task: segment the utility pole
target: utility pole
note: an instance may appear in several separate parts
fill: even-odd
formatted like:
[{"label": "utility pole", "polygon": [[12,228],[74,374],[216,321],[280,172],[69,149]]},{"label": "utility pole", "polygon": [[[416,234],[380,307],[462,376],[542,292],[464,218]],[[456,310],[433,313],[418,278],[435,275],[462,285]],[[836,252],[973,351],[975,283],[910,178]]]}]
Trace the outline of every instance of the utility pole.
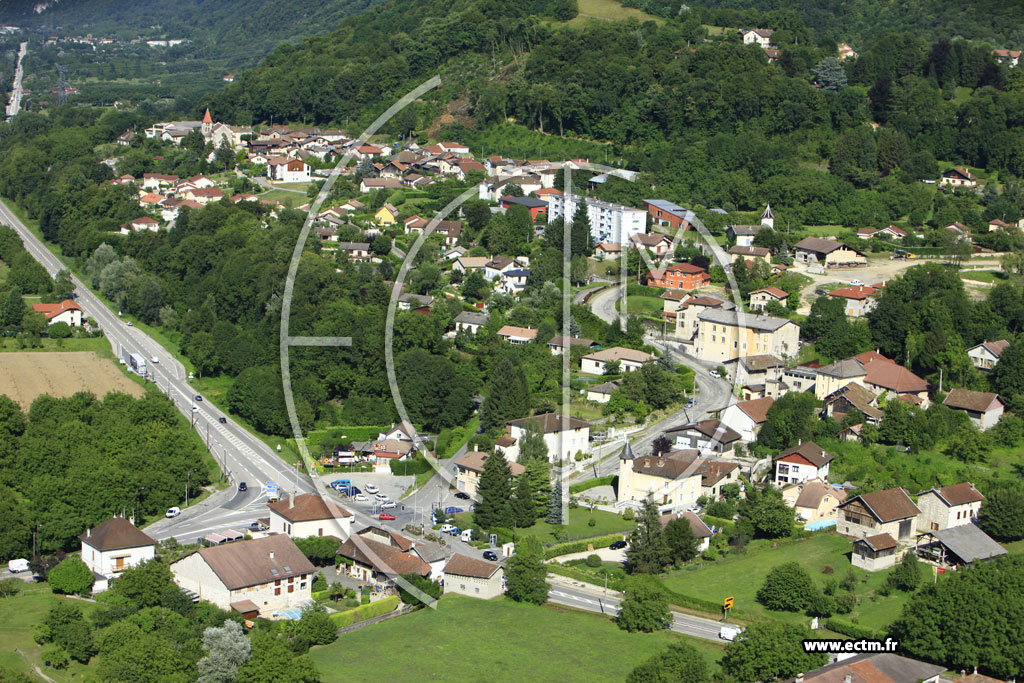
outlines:
[{"label": "utility pole", "polygon": [[67,71],[67,67],[62,65],[57,65],[58,75],[57,93],[56,106],[60,106],[66,104],[70,87],[66,79]]}]

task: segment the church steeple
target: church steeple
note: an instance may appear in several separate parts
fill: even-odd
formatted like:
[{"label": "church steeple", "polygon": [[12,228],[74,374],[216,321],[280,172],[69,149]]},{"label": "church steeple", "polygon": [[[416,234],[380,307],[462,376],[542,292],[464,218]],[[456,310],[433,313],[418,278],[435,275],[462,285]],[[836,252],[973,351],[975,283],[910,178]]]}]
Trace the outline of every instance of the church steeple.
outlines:
[{"label": "church steeple", "polygon": [[213,120],[209,108],[207,108],[202,121],[202,135],[208,140],[212,137],[213,131]]},{"label": "church steeple", "polygon": [[766,208],[761,217],[761,225],[774,229],[774,216],[769,203]]}]

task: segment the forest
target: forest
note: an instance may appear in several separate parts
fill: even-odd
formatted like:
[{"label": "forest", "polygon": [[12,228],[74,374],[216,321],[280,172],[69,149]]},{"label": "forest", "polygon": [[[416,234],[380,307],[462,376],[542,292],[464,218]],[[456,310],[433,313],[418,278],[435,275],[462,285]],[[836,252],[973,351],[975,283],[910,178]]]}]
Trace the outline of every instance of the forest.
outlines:
[{"label": "forest", "polygon": [[5,557],[34,556],[34,546],[41,556],[78,549],[77,536],[87,527],[99,524],[115,514],[151,516],[183,501],[187,479],[194,495],[211,481],[200,444],[173,405],[158,393],[136,399],[114,392],[100,400],[84,391],[68,398],[38,397],[26,414],[9,398],[0,394],[0,518],[0,553]]}]

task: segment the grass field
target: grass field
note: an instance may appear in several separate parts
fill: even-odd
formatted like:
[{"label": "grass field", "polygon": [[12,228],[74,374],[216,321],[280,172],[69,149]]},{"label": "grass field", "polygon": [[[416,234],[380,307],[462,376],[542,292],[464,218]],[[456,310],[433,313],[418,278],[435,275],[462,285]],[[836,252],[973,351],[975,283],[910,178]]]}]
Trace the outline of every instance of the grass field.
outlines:
[{"label": "grass field", "polygon": [[17,352],[81,352],[86,351],[93,352],[98,356],[105,358],[114,358],[109,339],[102,337],[83,337],[81,338],[69,338],[61,340],[45,338],[40,339],[41,346],[30,348],[19,348],[18,339],[0,338],[0,352],[12,353]]},{"label": "grass field", "polygon": [[436,609],[426,609],[342,635],[331,645],[313,648],[310,653],[325,683],[357,680],[532,681],[622,681],[634,667],[680,639],[694,644],[715,670],[723,650],[715,644],[666,633],[632,634],[620,630],[604,616],[551,606],[535,607],[501,599],[489,601],[450,595],[443,598]]},{"label": "grass field", "polygon": [[95,352],[54,352],[41,353],[32,352],[0,354],[0,393],[9,396],[26,410],[36,397],[45,394],[60,398],[69,397],[78,391],[88,391],[101,398],[111,391],[120,391],[135,397],[142,397],[145,393],[144,389],[111,367],[112,360],[100,358]]},{"label": "grass field", "polygon": [[[845,619],[855,619],[863,626],[874,629],[882,629],[897,617],[908,597],[907,593],[895,592],[887,598],[876,594],[888,576],[889,571],[874,573],[851,567],[849,556],[851,548],[850,540],[837,535],[821,534],[794,544],[784,545],[778,548],[750,549],[746,552],[693,570],[682,570],[671,573],[665,580],[665,586],[680,594],[717,602],[729,596],[735,597],[736,608],[750,614],[796,623],[806,622],[807,618],[802,613],[770,612],[755,601],[755,596],[770,569],[787,562],[795,561],[805,568],[820,587],[828,577],[841,580],[851,568],[861,581],[853,592],[858,598],[858,603],[851,615],[841,615]],[[821,571],[826,567],[833,567],[834,573],[828,576]]]},{"label": "grass field", "polygon": [[257,196],[259,201],[263,200],[276,201],[287,207],[294,208],[301,206],[309,201],[305,194],[301,194],[284,190],[271,190]]},{"label": "grass field", "polygon": [[579,15],[570,21],[569,24],[576,24],[584,22],[590,19],[595,19],[607,21],[618,21],[625,20],[631,17],[638,19],[641,23],[647,21],[654,21],[661,24],[664,20],[637,9],[624,7],[621,3],[614,0],[579,0]]},{"label": "grass field", "polygon": [[32,639],[32,628],[42,620],[53,605],[62,600],[72,602],[80,607],[87,616],[97,607],[94,603],[60,597],[52,594],[47,584],[25,584],[25,593],[16,597],[0,599],[0,668],[25,673],[33,672],[31,666],[38,666],[50,678],[59,682],[78,680],[92,672],[96,668],[72,662],[68,669],[61,671],[44,668],[40,657],[41,649]]},{"label": "grass field", "polygon": [[961,279],[990,283],[996,283],[1005,281],[1010,278],[1007,273],[1001,271],[985,270],[972,270],[970,271],[963,271],[960,273]]},{"label": "grass field", "polygon": [[[629,295],[626,300],[626,307],[629,314],[660,318],[663,307],[663,301],[658,297],[638,295]],[[617,300],[616,305],[617,309],[621,311],[621,300]]]},{"label": "grass field", "polygon": [[[530,528],[516,528],[516,535],[537,537],[544,545],[553,544],[560,541],[553,535],[556,530],[562,530],[562,542],[599,536],[620,532],[632,531],[636,525],[634,521],[623,520],[621,516],[613,513],[597,510],[592,515],[596,522],[595,526],[589,526],[590,512],[582,507],[569,510],[569,524],[556,526],[542,521],[537,522]],[[464,529],[473,527],[473,513],[463,513],[455,516],[455,524]]]}]

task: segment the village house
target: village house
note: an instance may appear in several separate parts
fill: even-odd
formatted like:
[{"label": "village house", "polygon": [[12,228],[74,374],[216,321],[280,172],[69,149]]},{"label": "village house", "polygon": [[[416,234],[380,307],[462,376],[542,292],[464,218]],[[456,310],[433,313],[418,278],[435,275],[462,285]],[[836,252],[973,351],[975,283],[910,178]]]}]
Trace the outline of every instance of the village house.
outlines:
[{"label": "village house", "polygon": [[861,285],[838,289],[828,292],[827,296],[831,299],[844,299],[844,308],[846,316],[856,318],[864,316],[874,308],[876,303],[876,296],[880,291],[874,287]]},{"label": "village house", "polygon": [[507,196],[501,198],[501,208],[506,210],[513,206],[521,206],[526,208],[529,212],[532,221],[538,221],[540,214],[546,213],[547,207],[547,201],[531,197],[519,197]]},{"label": "village house", "polygon": [[338,251],[343,252],[346,257],[353,261],[366,261],[371,259],[370,254],[370,243],[364,242],[338,242],[336,247]]},{"label": "village house", "polygon": [[771,38],[774,33],[774,29],[759,28],[754,29],[741,29],[739,32],[742,38],[744,44],[755,44],[763,48],[767,48],[771,46]]},{"label": "village house", "polygon": [[216,187],[198,187],[188,189],[181,193],[180,197],[196,202],[203,205],[223,199],[224,195],[221,189]]},{"label": "village house", "polygon": [[311,167],[304,160],[284,157],[273,157],[268,160],[268,178],[273,181],[285,182],[289,183],[294,182],[305,182],[311,180]]},{"label": "village house", "polygon": [[762,260],[766,263],[771,263],[771,251],[767,248],[750,245],[746,246],[736,245],[729,249],[730,256],[741,258],[748,261]]},{"label": "village house", "polygon": [[428,313],[434,301],[433,297],[426,295],[421,295],[410,293],[404,293],[398,298],[397,309],[405,311],[414,311],[422,313]]},{"label": "village house", "polygon": [[975,523],[981,506],[985,498],[970,481],[958,484],[929,489],[918,494],[918,508],[922,511],[917,525],[920,532],[935,531],[959,525]]},{"label": "village house", "polygon": [[854,539],[852,546],[851,565],[868,571],[879,571],[892,568],[906,551],[888,532]]},{"label": "village house", "polygon": [[1005,406],[997,394],[989,392],[983,392],[957,388],[950,391],[943,404],[952,409],[965,412],[971,421],[981,430],[986,430],[996,425],[1002,417]]},{"label": "village house", "polygon": [[[918,661],[890,653],[870,653],[853,655],[809,672],[796,679],[788,679],[787,683],[940,683],[940,675],[946,670],[942,666]],[[991,679],[970,681],[963,679],[955,683],[998,683]]]},{"label": "village house", "polygon": [[556,335],[547,343],[552,355],[562,355],[570,345],[582,347],[586,349],[593,347],[596,343],[592,340],[583,338],[567,337],[560,335]]},{"label": "village house", "polygon": [[506,446],[496,441],[496,449],[500,450],[509,461],[518,461],[521,440],[528,427],[535,428],[542,434],[548,450],[548,457],[550,462],[557,464],[570,459],[580,452],[587,453],[589,446],[590,424],[582,420],[554,413],[545,413],[534,416],[506,422]]},{"label": "village house", "polygon": [[658,517],[663,531],[671,521],[682,518],[688,522],[699,542],[697,550],[702,553],[708,550],[713,533],[708,525],[694,513],[688,510],[685,510],[680,513],[663,514]]},{"label": "village house", "polygon": [[903,488],[893,488],[859,495],[839,505],[839,517],[837,531],[844,535],[862,538],[882,534],[887,534],[894,539],[903,543],[911,543],[915,537],[917,529],[917,519],[921,512]]},{"label": "village house", "polygon": [[757,399],[737,402],[730,405],[721,413],[721,422],[740,435],[740,439],[744,442],[749,443],[756,441],[761,428],[766,421],[768,409],[774,404],[774,398],[764,397]]},{"label": "village house", "polygon": [[813,237],[808,237],[801,240],[794,245],[795,259],[800,262],[810,264],[819,264],[825,268],[834,267],[846,267],[866,265],[867,259],[863,253],[835,240]]},{"label": "village house", "polygon": [[991,538],[979,527],[974,524],[961,524],[934,531],[922,531],[914,550],[923,560],[944,568],[965,568],[973,566],[975,562],[993,559],[1007,554],[1007,550]]},{"label": "village house", "polygon": [[397,222],[398,216],[398,211],[394,206],[389,203],[385,203],[374,215],[374,220],[376,224],[385,227],[389,227]]},{"label": "village house", "polygon": [[787,505],[795,508],[797,523],[810,524],[823,521],[836,521],[837,516],[836,511],[839,505],[846,500],[847,494],[842,488],[830,485],[825,481],[818,479],[813,479],[782,487],[782,496]]},{"label": "village house", "polygon": [[303,606],[311,600],[311,586],[317,570],[287,535],[277,534],[256,539],[203,548],[192,552],[170,564],[170,568],[176,583],[183,589],[223,609],[235,611],[252,620],[257,616],[271,617],[281,610]]},{"label": "village house", "polygon": [[661,233],[636,234],[631,237],[631,246],[635,249],[646,249],[656,256],[661,256],[666,255],[672,252],[672,240],[667,236]]},{"label": "village house", "polygon": [[774,480],[776,485],[797,483],[813,479],[828,480],[830,463],[834,457],[812,441],[806,441],[780,452],[774,459]]},{"label": "village house", "polygon": [[872,351],[824,366],[817,369],[817,380],[814,386],[816,398],[820,400],[844,386],[856,381],[877,395],[891,394],[927,408],[929,383],[893,361],[877,353]]},{"label": "village house", "polygon": [[761,223],[760,225],[727,225],[726,232],[727,237],[730,241],[735,242],[734,246],[743,248],[752,247],[754,239],[761,230],[769,227]]},{"label": "village house", "polygon": [[715,459],[713,460],[705,460],[700,466],[697,471],[701,478],[700,496],[708,498],[714,502],[723,498],[722,487],[731,483],[739,483],[740,467],[739,463]]},{"label": "village house", "polygon": [[744,401],[749,401],[757,398],[774,397],[777,392],[768,391],[769,381],[777,387],[779,383],[786,366],[786,362],[769,354],[737,357],[728,361],[724,364],[734,384],[741,386],[741,396]]},{"label": "village house", "polygon": [[823,400],[822,414],[832,418],[839,422],[843,422],[850,410],[857,410],[862,414],[865,422],[877,426],[884,415],[882,410],[878,406],[878,396],[857,382],[851,382],[828,394]]},{"label": "village house", "polygon": [[392,178],[364,178],[360,181],[359,188],[361,193],[368,193],[373,190],[393,190],[401,187],[401,183],[398,179]]},{"label": "village house", "polygon": [[689,229],[691,220],[693,216],[692,212],[669,201],[658,199],[645,199],[643,201],[652,220],[655,224],[672,228],[685,230]]},{"label": "village house", "polygon": [[718,419],[710,419],[679,426],[665,431],[664,435],[677,447],[685,449],[694,449],[704,456],[729,457],[733,455],[734,448],[741,440],[740,435]]},{"label": "village house", "polygon": [[[487,453],[478,451],[469,451],[454,462],[456,473],[456,486],[457,490],[465,493],[472,497],[476,497],[480,478],[483,472],[485,462],[491,455]],[[509,465],[511,476],[516,477],[525,472],[525,467],[517,462],[511,461]]]},{"label": "village house", "polygon": [[412,550],[416,545],[408,539],[390,531],[376,527],[367,527],[345,541],[335,553],[340,560],[339,573],[373,586],[393,586],[398,577],[403,574],[412,574],[423,577],[431,576],[432,567]]},{"label": "village house", "polygon": [[484,266],[484,277],[489,281],[494,281],[500,278],[504,274],[508,272],[519,268],[519,264],[514,259],[504,256],[498,255],[487,261]]},{"label": "village house", "polygon": [[470,271],[478,269],[483,270],[491,260],[490,258],[485,256],[481,257],[471,256],[461,256],[456,258],[452,266],[453,270],[469,274]]},{"label": "village house", "polygon": [[308,493],[279,500],[268,505],[270,516],[269,532],[287,535],[292,538],[304,538],[314,536],[333,536],[342,541],[348,538],[351,532],[352,513],[314,493]]},{"label": "village house", "polygon": [[675,327],[679,309],[683,302],[691,296],[688,292],[680,290],[667,289],[660,296],[663,302],[662,319],[671,322],[673,328]]},{"label": "village house", "polygon": [[95,527],[89,528],[79,536],[81,543],[81,559],[92,572],[94,579],[92,592],[97,593],[106,590],[114,579],[122,572],[154,558],[156,541],[138,529],[127,519],[120,517],[113,517]]},{"label": "village house", "polygon": [[1005,64],[1011,68],[1017,67],[1020,63],[1022,52],[1021,50],[1016,50],[999,48],[992,50],[992,54],[995,60],[1001,64]]},{"label": "village house", "polygon": [[782,306],[786,306],[789,297],[789,293],[774,286],[767,287],[750,292],[749,306],[752,311],[765,311],[769,303],[774,301]]},{"label": "village house", "polygon": [[604,242],[596,245],[594,256],[597,260],[602,261],[606,259],[620,256],[622,252],[622,246],[611,242]]},{"label": "village house", "polygon": [[618,489],[617,501],[619,505],[638,508],[649,495],[661,511],[685,510],[694,506],[701,493],[701,477],[698,471],[703,461],[696,449],[677,450],[661,455],[635,456],[627,441],[619,455]]},{"label": "village house", "polygon": [[455,326],[456,332],[464,330],[471,334],[475,334],[488,322],[489,318],[488,314],[484,312],[474,312],[464,311],[455,318]]},{"label": "village house", "polygon": [[160,228],[159,222],[148,216],[143,216],[133,220],[126,226],[122,226],[121,230],[122,234],[128,234],[132,231],[140,231],[147,230],[155,232],[159,230]]},{"label": "village house", "polygon": [[609,402],[612,394],[620,387],[621,380],[614,380],[597,385],[588,385],[586,392],[586,400],[603,404]]},{"label": "village house", "polygon": [[444,567],[444,594],[452,593],[485,599],[497,598],[505,592],[505,570],[501,565],[470,557],[456,552]]},{"label": "village house", "polygon": [[606,374],[606,367],[609,362],[618,362],[620,374],[637,370],[646,362],[651,360],[655,357],[647,352],[615,346],[583,356],[581,360],[581,372],[599,375]]},{"label": "village house", "polygon": [[46,317],[48,326],[59,322],[63,322],[72,327],[78,327],[82,326],[82,317],[83,313],[81,308],[78,304],[71,300],[64,300],[60,302],[52,304],[32,304],[33,312],[41,313]]},{"label": "village house", "polygon": [[991,370],[997,365],[1001,355],[1010,344],[1008,340],[1000,340],[996,341],[985,341],[968,349],[967,354],[975,368],[986,370]]},{"label": "village house", "polygon": [[978,180],[970,171],[965,168],[954,168],[944,171],[941,175],[939,185],[943,187],[953,187],[951,188],[963,187],[973,189],[977,188],[978,184]]},{"label": "village house", "polygon": [[767,354],[788,358],[798,353],[799,325],[786,319],[750,314],[740,316],[736,310],[706,310],[698,315],[698,326],[696,338],[695,355],[700,360],[720,363],[743,356]]},{"label": "village house", "polygon": [[652,268],[648,274],[648,285],[658,287],[690,291],[711,285],[711,279],[709,273],[702,268],[686,263],[672,264],[665,268]]},{"label": "village house", "polygon": [[445,247],[455,247],[463,231],[463,227],[461,221],[451,220],[442,220],[437,223],[434,228],[434,233],[442,236],[442,245]]},{"label": "village house", "polygon": [[525,328],[509,325],[505,325],[497,331],[497,335],[503,340],[511,344],[519,345],[534,341],[536,340],[537,330],[532,328]]}]

